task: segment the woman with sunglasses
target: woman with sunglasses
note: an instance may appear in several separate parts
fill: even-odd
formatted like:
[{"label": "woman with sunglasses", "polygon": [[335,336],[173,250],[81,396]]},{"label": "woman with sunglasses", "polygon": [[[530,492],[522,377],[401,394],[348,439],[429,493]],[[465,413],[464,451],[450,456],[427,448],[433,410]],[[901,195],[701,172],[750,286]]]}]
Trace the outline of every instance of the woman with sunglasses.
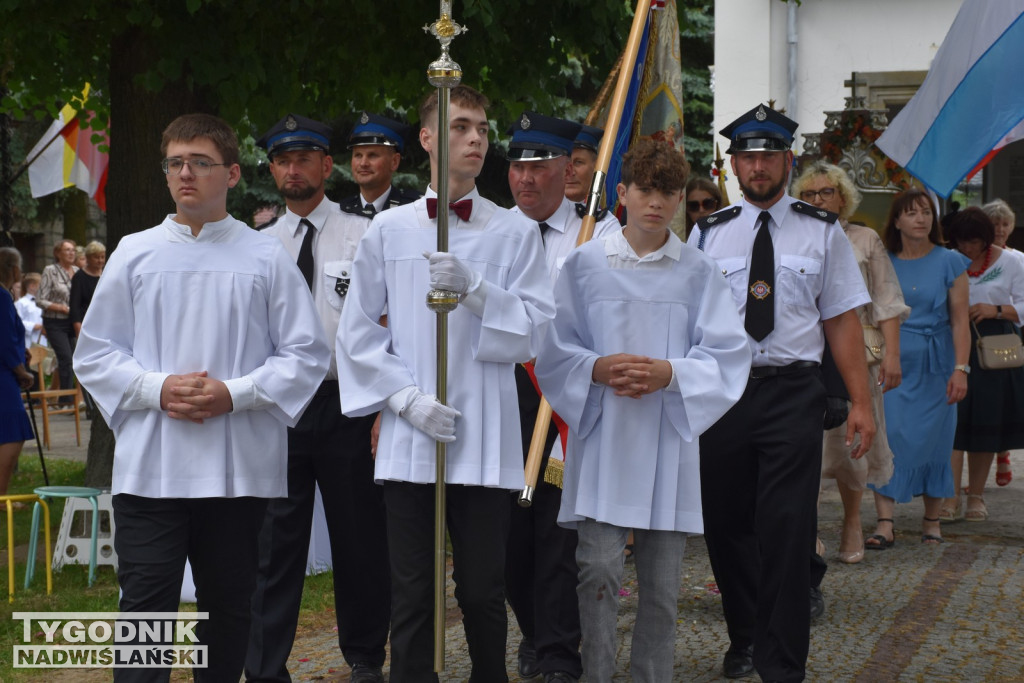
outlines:
[{"label": "woman with sunglasses", "polygon": [[721,192],[715,183],[709,179],[702,177],[694,177],[687,184],[685,188],[686,226],[687,236],[697,220],[714,212],[721,208]]},{"label": "woman with sunglasses", "polygon": [[844,508],[844,517],[838,556],[841,562],[853,564],[863,560],[865,547],[860,516],[861,501],[868,483],[882,485],[888,482],[893,470],[893,455],[886,435],[882,393],[900,385],[902,377],[899,354],[899,325],[909,314],[896,274],[882,241],[873,229],[848,222],[862,198],[844,170],[822,160],[809,165],[793,184],[792,194],[805,202],[839,215],[839,221],[852,246],[872,302],[856,310],[863,326],[879,329],[885,342],[875,362],[869,363],[869,387],[877,432],[871,447],[861,459],[851,460],[845,441],[846,423],[825,432],[822,467],[822,479],[835,479]]}]

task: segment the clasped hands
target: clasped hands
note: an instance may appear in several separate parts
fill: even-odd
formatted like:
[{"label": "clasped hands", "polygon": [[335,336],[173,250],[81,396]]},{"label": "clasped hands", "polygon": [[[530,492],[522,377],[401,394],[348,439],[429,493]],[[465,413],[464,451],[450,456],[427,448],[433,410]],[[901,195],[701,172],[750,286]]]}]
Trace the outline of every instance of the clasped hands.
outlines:
[{"label": "clasped hands", "polygon": [[208,377],[206,370],[180,375],[171,375],[166,378],[161,389],[160,406],[171,418],[191,421],[201,425],[205,419],[215,417],[230,412],[233,407],[232,397],[223,381]]},{"label": "clasped hands", "polygon": [[672,365],[666,360],[631,354],[620,353],[598,358],[594,365],[592,376],[593,381],[606,385],[615,390],[615,395],[636,398],[665,388],[672,381]]}]

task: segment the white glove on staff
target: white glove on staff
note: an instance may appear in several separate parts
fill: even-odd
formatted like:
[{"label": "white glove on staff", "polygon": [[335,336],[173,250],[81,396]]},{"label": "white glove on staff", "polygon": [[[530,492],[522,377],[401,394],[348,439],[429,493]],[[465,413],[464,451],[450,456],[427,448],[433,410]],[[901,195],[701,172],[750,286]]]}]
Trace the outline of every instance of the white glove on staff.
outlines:
[{"label": "white glove on staff", "polygon": [[455,442],[455,419],[461,417],[461,413],[452,407],[441,404],[434,396],[425,394],[415,386],[411,385],[392,395],[388,400],[389,408],[399,416],[405,419],[415,427],[435,440],[444,443]]},{"label": "white glove on staff", "polygon": [[448,252],[424,252],[424,257],[428,259],[430,272],[430,287],[457,293],[460,297],[460,301],[471,311],[478,315],[482,315],[486,299],[488,284],[479,273],[466,265],[456,256]]},{"label": "white glove on staff", "polygon": [[424,252],[424,256],[428,259],[430,272],[430,287],[436,289],[440,289],[457,293],[462,297],[480,286],[482,279],[481,275],[467,266],[456,256],[448,252]]}]

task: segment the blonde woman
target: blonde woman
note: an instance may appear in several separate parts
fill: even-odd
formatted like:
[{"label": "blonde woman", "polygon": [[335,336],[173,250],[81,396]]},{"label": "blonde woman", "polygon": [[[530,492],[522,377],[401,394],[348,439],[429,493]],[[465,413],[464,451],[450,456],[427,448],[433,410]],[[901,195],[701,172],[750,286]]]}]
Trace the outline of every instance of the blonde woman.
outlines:
[{"label": "blonde woman", "polygon": [[872,446],[862,458],[855,460],[849,457],[849,447],[845,445],[846,424],[825,431],[823,450],[822,479],[835,479],[843,504],[844,516],[838,555],[840,562],[853,564],[863,560],[865,547],[860,516],[861,501],[868,483],[881,486],[888,482],[893,470],[893,457],[886,434],[882,393],[900,385],[902,378],[899,351],[899,327],[909,314],[897,277],[882,241],[873,229],[848,222],[861,200],[861,195],[842,168],[823,161],[817,161],[808,166],[794,182],[791,194],[806,202],[839,215],[839,221],[852,246],[872,302],[857,309],[862,325],[880,330],[885,342],[879,361],[869,364],[869,387],[877,432]]}]

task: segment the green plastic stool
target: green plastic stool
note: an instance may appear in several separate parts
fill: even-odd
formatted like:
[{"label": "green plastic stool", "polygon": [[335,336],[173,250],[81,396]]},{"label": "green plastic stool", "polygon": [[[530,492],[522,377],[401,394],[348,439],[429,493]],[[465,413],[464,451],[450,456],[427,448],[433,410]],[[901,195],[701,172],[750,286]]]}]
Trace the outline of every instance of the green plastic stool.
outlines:
[{"label": "green plastic stool", "polygon": [[[97,562],[97,547],[99,523],[99,513],[97,497],[103,492],[99,489],[88,487],[66,486],[45,486],[34,489],[34,493],[46,501],[57,498],[79,498],[88,499],[91,503],[93,512],[91,534],[91,548],[89,566],[88,585],[90,586],[95,582]],[[38,531],[40,503],[34,506],[25,577],[25,588],[29,586],[34,574]]]}]

